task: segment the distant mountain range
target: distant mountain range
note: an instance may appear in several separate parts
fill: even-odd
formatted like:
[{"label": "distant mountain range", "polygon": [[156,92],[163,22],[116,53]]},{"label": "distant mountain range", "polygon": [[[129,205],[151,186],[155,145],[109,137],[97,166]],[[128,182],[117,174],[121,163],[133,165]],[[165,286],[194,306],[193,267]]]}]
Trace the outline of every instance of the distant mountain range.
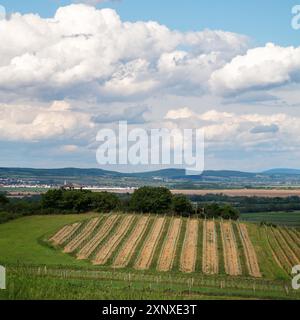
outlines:
[{"label": "distant mountain range", "polygon": [[272,174],[289,175],[300,175],[300,170],[298,169],[279,168],[277,169],[272,169],[264,172],[265,174],[274,175]]},{"label": "distant mountain range", "polygon": [[43,177],[52,176],[75,176],[79,177],[83,176],[108,177],[125,177],[148,178],[165,178],[176,179],[180,178],[191,179],[193,180],[202,177],[243,178],[252,178],[257,176],[266,175],[268,176],[273,175],[300,175],[300,170],[283,168],[273,169],[262,172],[256,173],[226,170],[210,170],[204,171],[201,175],[187,176],[184,169],[166,169],[154,171],[134,173],[122,173],[115,171],[111,171],[93,168],[92,169],[70,168],[48,169],[20,168],[12,168],[0,167],[0,177],[7,176],[32,177],[32,176]]},{"label": "distant mountain range", "polygon": [[[176,177],[180,176],[185,175],[185,169],[165,169],[154,171],[150,171],[134,173],[123,173],[115,171],[109,171],[107,170],[94,168],[90,169],[70,168],[48,169],[20,168],[0,167],[0,174],[6,174],[29,175],[33,174],[38,175],[77,175],[75,176],[87,175],[104,176],[102,175],[125,176],[155,177],[153,176],[162,177]],[[266,171],[254,173],[252,172],[237,171],[231,170],[208,170],[204,171],[201,175],[216,176],[229,177],[227,176],[242,177],[252,177],[256,175],[267,174],[267,175],[274,174],[300,174],[300,169],[295,169],[280,168],[276,169],[271,169]]]},{"label": "distant mountain range", "polygon": [[50,169],[14,168],[10,168],[0,167],[0,185],[6,178],[11,183],[23,181],[26,183],[32,183],[58,185],[63,184],[65,180],[71,183],[86,185],[127,187],[134,187],[144,185],[164,185],[168,187],[185,189],[194,188],[237,188],[252,187],[275,186],[289,186],[300,185],[300,170],[294,169],[273,169],[263,172],[255,173],[225,170],[210,170],[204,171],[201,175],[187,176],[184,169],[167,169],[149,172],[131,173],[123,173],[98,169],[86,169],[72,168]]}]

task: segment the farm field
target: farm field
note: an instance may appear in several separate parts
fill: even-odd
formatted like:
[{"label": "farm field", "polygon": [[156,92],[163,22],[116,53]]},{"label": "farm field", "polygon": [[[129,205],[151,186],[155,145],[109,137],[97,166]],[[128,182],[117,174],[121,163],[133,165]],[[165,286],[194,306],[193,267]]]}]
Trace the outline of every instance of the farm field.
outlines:
[{"label": "farm field", "polygon": [[[166,216],[131,215],[121,214],[105,215],[92,213],[87,215],[75,215],[39,216],[22,218],[0,225],[0,242],[1,252],[0,263],[8,268],[8,291],[0,293],[0,297],[12,299],[52,298],[83,299],[215,299],[284,298],[291,299],[300,298],[300,294],[291,289],[290,266],[299,260],[299,232],[294,229],[263,227],[254,224],[214,220],[205,220]],[[77,256],[85,248],[93,248],[87,250],[84,258]],[[92,293],[88,288],[100,289]],[[64,239],[57,243],[56,238]],[[48,282],[49,288],[45,290]]]},{"label": "farm field", "polygon": [[258,197],[268,197],[270,198],[281,197],[283,198],[293,196],[300,196],[300,188],[294,189],[267,188],[265,189],[219,189],[215,190],[211,189],[207,190],[172,190],[173,193],[178,194],[193,195],[222,194],[229,196],[235,196]]},{"label": "farm field", "polygon": [[241,216],[241,220],[247,221],[250,222],[259,223],[262,221],[269,223],[272,223],[280,225],[289,226],[300,227],[300,211],[295,211],[291,212],[272,212],[250,213],[242,213]]},{"label": "farm field", "polygon": [[[60,228],[50,238],[49,243],[59,251],[68,252],[67,248],[77,239],[81,239],[83,233],[84,239],[71,254],[76,258],[84,259],[92,265],[102,266],[108,268],[131,269],[161,273],[175,272],[180,273],[215,275],[223,274],[228,276],[254,278],[262,278],[277,279],[278,275],[264,269],[263,257],[272,265],[272,269],[279,268],[282,272],[280,278],[289,279],[292,267],[300,262],[300,254],[297,230],[280,227],[275,227],[258,226],[246,223],[221,220],[205,220],[166,216],[154,216],[128,215],[120,213],[111,215],[101,216],[102,222],[90,237],[86,237],[86,232],[95,219],[82,222],[78,228],[78,223]],[[58,243],[54,240],[66,232],[70,234]],[[79,253],[85,248],[91,248],[83,258]],[[265,242],[259,238],[262,231],[266,237]],[[198,244],[198,238],[202,238],[202,246]],[[202,261],[202,266],[195,262],[200,260]],[[95,238],[100,240],[95,245]],[[253,233],[253,229],[260,232]],[[261,250],[264,254],[260,255]]]}]

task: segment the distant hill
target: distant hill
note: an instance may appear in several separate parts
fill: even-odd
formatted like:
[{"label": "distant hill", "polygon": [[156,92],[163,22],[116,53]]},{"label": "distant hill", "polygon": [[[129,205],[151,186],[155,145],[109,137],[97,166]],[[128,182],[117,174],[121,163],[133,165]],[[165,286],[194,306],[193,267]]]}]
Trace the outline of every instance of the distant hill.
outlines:
[{"label": "distant hill", "polygon": [[280,174],[278,175],[300,175],[300,170],[298,169],[279,168],[278,169],[274,169],[268,170],[262,173],[272,175]]},{"label": "distant hill", "polygon": [[190,176],[186,174],[184,169],[166,169],[155,171],[135,173],[123,173],[93,168],[89,169],[71,168],[47,169],[17,168],[8,168],[0,167],[0,179],[10,179],[11,184],[20,184],[23,182],[31,184],[37,183],[40,184],[61,185],[65,182],[83,185],[95,185],[109,187],[134,187],[146,185],[158,186],[163,185],[170,188],[187,189],[210,188],[214,189],[229,188],[245,188],[272,186],[300,186],[300,170],[292,169],[274,169],[259,173],[255,173],[226,170],[209,170],[205,171],[200,175],[194,175]]},{"label": "distant hill", "polygon": [[50,169],[43,169],[21,168],[10,168],[0,167],[0,176],[4,176],[6,175],[13,176],[26,177],[35,176],[39,177],[54,176],[122,176],[123,174],[117,172],[104,170],[100,169],[86,169],[72,168]]},{"label": "distant hill", "polygon": [[[166,177],[170,178],[187,177],[184,169],[166,169],[164,170],[154,171],[150,172],[138,173],[134,174],[135,176],[152,177]],[[237,171],[221,170],[217,171],[208,170],[210,171],[205,171],[200,175],[194,177],[202,177],[206,176],[217,177],[253,177],[257,174]],[[189,177],[193,178],[193,175]]]},{"label": "distant hill", "polygon": [[39,177],[48,177],[59,176],[80,177],[84,176],[107,177],[124,177],[147,178],[156,178],[183,179],[190,179],[192,180],[206,177],[235,178],[252,178],[256,176],[256,173],[251,173],[236,171],[221,170],[219,171],[205,171],[200,175],[191,176],[187,176],[184,169],[165,169],[156,171],[133,173],[122,173],[113,171],[109,171],[101,169],[86,169],[72,168],[50,169],[43,169],[21,168],[5,168],[1,167],[0,170],[0,176],[7,176],[30,177],[34,176]]}]

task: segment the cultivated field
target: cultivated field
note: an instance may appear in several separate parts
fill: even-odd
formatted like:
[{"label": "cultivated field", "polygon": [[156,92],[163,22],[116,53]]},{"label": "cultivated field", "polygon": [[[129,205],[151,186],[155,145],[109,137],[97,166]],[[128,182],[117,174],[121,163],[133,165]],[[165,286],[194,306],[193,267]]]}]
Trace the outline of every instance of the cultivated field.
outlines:
[{"label": "cultivated field", "polygon": [[278,225],[293,227],[300,227],[300,212],[298,211],[286,212],[282,211],[278,211],[276,212],[270,212],[248,213],[242,213],[241,216],[241,220],[248,222],[250,222],[259,223],[263,221],[268,223],[272,223]]},{"label": "cultivated field", "polygon": [[[221,220],[205,220],[176,217],[158,216],[147,216],[119,214],[103,216],[77,224],[62,227],[54,236],[50,237],[51,243],[57,247],[61,247],[63,251],[73,254],[78,259],[84,259],[89,261],[94,265],[120,269],[153,270],[157,272],[178,272],[190,274],[218,275],[223,274],[228,276],[258,278],[267,277],[270,273],[265,266],[266,260],[272,269],[279,268],[288,279],[293,266],[300,264],[300,258],[299,235],[297,230],[283,227],[260,227],[250,224]],[[262,240],[257,239],[257,235],[250,232],[253,228],[264,232],[266,244],[262,247]]]},{"label": "cultivated field", "polygon": [[[281,197],[283,198],[293,196],[300,196],[300,188],[291,189],[277,188],[279,189],[273,188],[268,189],[193,189],[184,190],[174,189],[170,191],[174,194],[197,195],[201,195],[216,194],[214,195],[223,194],[229,196],[242,196],[251,197],[255,196],[260,197],[268,197],[272,198],[277,197]],[[133,193],[135,189],[129,188],[131,189],[112,189],[106,189],[93,190],[98,192],[105,191],[113,193]]]},{"label": "cultivated field", "polygon": [[229,196],[236,196],[257,197],[267,197],[272,198],[279,197],[283,198],[293,196],[300,196],[300,189],[222,189],[218,190],[172,190],[172,193],[177,194],[194,195],[223,194]]}]

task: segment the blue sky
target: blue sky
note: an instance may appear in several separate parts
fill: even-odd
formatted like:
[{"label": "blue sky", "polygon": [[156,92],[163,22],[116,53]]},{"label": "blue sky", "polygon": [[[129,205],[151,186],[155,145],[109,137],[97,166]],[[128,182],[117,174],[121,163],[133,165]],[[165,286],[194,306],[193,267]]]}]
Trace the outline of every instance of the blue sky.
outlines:
[{"label": "blue sky", "polygon": [[[22,13],[0,21],[0,151],[0,166],[61,167],[97,167],[96,154],[99,144],[96,140],[97,132],[102,129],[116,128],[118,121],[128,121],[130,128],[148,128],[205,129],[205,168],[253,171],[261,171],[276,167],[299,167],[300,149],[300,45],[300,32],[291,28],[292,8],[297,4],[296,0],[253,0],[249,1],[233,0],[187,0],[183,1],[167,0],[122,0],[108,1],[86,0],[85,3],[98,2],[96,7],[79,4],[69,6],[77,1],[57,0],[0,0],[0,5],[6,7],[7,14]],[[123,171],[139,171],[139,167],[125,167]],[[35,16],[26,13],[40,14]]]},{"label": "blue sky", "polygon": [[[205,28],[218,29],[245,34],[253,38],[257,43],[262,44],[271,41],[281,45],[299,45],[300,41],[300,34],[291,28],[291,8],[298,3],[296,0],[251,0],[246,1],[236,0],[186,0],[182,1],[172,0],[153,0],[149,1],[145,0],[118,0],[111,2],[108,1],[98,5],[98,7],[110,7],[116,9],[122,18],[122,20],[130,21],[145,20],[154,20],[166,25],[171,28],[184,31],[191,30],[201,30]],[[4,5],[8,12],[37,13],[44,17],[51,17],[59,6],[71,4],[73,1],[65,0],[0,0],[0,4]]]}]

